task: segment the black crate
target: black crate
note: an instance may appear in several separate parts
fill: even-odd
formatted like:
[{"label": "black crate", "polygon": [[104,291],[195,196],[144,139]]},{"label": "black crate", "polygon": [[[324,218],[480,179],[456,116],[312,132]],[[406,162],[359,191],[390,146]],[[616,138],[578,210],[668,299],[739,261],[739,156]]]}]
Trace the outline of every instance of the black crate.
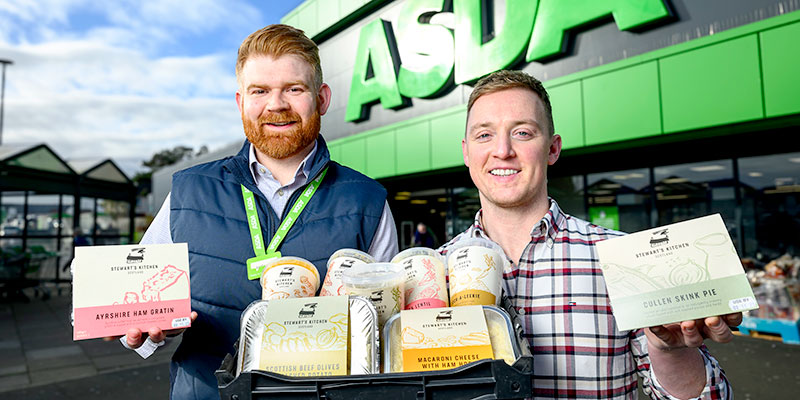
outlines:
[{"label": "black crate", "polygon": [[533,360],[527,342],[522,338],[518,315],[508,301],[504,299],[504,307],[511,317],[517,340],[520,346],[522,356],[511,366],[500,360],[481,360],[449,370],[324,377],[292,377],[264,371],[245,372],[235,377],[235,356],[228,355],[216,374],[221,400],[289,399],[293,400],[310,399],[362,399],[366,400],[413,399],[522,399],[530,396],[532,389]]}]

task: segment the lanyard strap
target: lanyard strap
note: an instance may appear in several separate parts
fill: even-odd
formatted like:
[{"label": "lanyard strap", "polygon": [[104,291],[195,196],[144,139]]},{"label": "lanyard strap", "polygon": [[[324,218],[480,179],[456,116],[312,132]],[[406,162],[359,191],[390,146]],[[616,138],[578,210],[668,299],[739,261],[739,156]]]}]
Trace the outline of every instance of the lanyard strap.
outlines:
[{"label": "lanyard strap", "polygon": [[265,251],[261,229],[253,193],[242,184],[241,187],[246,214],[254,251],[256,257],[274,253],[280,245],[288,232],[293,225],[320,185],[328,169],[327,166],[315,179],[311,181],[307,187],[291,208],[285,219],[283,220]]}]

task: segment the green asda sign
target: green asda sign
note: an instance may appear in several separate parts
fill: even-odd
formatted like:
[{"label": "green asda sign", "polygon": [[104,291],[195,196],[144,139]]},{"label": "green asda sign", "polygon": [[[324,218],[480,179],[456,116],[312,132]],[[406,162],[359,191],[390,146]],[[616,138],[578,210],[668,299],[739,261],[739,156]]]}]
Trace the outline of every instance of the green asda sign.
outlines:
[{"label": "green asda sign", "polygon": [[[459,84],[473,82],[485,75],[521,62],[542,61],[556,57],[564,52],[564,35],[569,31],[611,14],[620,30],[631,30],[669,17],[669,11],[662,0],[505,0],[506,16],[501,26],[490,27],[491,13],[485,0],[452,0],[453,30],[431,21],[434,15],[450,11],[444,9],[446,0],[407,0],[402,6],[396,27],[381,19],[374,20],[361,29],[345,119],[352,122],[368,119],[369,107],[378,102],[386,109],[396,109],[409,105],[409,98],[428,98],[440,96]],[[494,30],[494,36],[485,42],[486,33]]]}]

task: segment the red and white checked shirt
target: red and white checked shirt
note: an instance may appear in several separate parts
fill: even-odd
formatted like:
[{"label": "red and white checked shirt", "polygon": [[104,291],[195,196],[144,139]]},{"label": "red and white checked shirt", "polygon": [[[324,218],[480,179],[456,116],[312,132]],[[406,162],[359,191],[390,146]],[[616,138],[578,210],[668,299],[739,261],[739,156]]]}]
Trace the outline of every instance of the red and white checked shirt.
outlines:
[{"label": "red and white checked shirt", "polygon": [[[643,391],[655,399],[674,399],[660,385],[650,366],[646,337],[643,330],[619,331],[615,323],[594,243],[624,234],[603,228],[563,213],[555,201],[551,199],[549,211],[531,231],[531,240],[524,250],[519,261],[510,263],[510,268],[504,271],[504,291],[519,312],[524,330],[524,337],[529,341],[533,358],[533,398],[637,399],[637,372],[643,379]],[[732,389],[717,361],[702,347],[700,351],[705,361],[707,380],[701,399],[732,399]],[[446,254],[448,247],[464,237],[480,237],[489,239],[481,226],[481,211],[479,211],[472,226],[439,249],[442,254]]]}]

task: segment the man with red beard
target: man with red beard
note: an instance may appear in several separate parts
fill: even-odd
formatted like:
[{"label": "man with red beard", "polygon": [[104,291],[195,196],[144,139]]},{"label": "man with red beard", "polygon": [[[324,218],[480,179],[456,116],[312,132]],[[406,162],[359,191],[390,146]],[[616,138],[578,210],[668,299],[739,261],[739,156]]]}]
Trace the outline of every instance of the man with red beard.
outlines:
[{"label": "man with red beard", "polygon": [[239,336],[239,317],[245,307],[262,296],[259,281],[248,277],[247,260],[260,255],[253,245],[258,232],[251,234],[245,205],[247,192],[252,192],[263,239],[272,239],[308,186],[319,185],[301,213],[291,216],[294,222],[277,249],[284,256],[302,257],[314,263],[323,278],[327,272],[326,262],[332,253],[342,248],[353,248],[368,252],[380,261],[388,261],[397,251],[395,225],[386,201],[386,190],[374,180],[332,161],[320,131],[320,119],[330,105],[331,89],[323,82],[317,46],[299,30],[285,25],[272,25],[255,32],[245,39],[239,50],[236,68],[239,88],[235,95],[247,140],[237,155],[179,171],[173,177],[172,191],[140,243],[187,242],[189,249],[193,326],[183,331],[164,331],[154,328],[145,333],[133,328],[121,340],[124,345],[147,357],[169,336],[182,333],[182,340],[171,361],[171,399],[210,399],[219,397],[214,372],[226,354],[234,352],[233,344]]}]

